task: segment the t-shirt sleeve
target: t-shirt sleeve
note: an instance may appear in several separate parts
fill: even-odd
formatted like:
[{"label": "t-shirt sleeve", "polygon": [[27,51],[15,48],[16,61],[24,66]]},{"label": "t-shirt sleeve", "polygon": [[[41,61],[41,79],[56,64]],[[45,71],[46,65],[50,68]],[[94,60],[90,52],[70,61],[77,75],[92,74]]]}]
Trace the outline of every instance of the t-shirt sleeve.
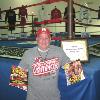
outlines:
[{"label": "t-shirt sleeve", "polygon": [[27,52],[27,50],[23,55],[21,60],[18,66],[20,66],[22,68],[28,69],[28,62],[27,64],[28,60],[27,54],[28,56]]},{"label": "t-shirt sleeve", "polygon": [[63,50],[61,47],[61,53],[60,51],[61,57],[61,65],[62,67],[67,63],[71,62],[70,58],[69,58]]}]

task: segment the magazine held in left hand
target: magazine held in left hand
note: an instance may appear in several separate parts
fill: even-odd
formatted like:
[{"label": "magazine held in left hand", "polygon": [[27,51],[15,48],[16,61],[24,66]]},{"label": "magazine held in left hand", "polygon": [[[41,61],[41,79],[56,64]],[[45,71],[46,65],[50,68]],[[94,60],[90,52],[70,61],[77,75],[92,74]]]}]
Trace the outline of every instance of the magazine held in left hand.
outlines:
[{"label": "magazine held in left hand", "polygon": [[67,82],[67,86],[70,85],[77,83],[80,81],[85,79],[85,75],[84,74],[82,65],[80,61],[81,60],[75,60],[77,61],[73,61],[64,65],[64,69],[66,77]]}]

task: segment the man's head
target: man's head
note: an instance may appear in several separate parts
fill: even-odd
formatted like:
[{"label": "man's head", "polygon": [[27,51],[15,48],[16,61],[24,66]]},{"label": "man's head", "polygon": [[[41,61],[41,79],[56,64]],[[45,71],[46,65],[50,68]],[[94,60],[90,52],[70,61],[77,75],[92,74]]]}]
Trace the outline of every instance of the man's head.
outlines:
[{"label": "man's head", "polygon": [[37,35],[36,39],[39,47],[41,50],[45,50],[48,49],[48,48],[50,44],[51,38],[49,29],[45,28],[40,28],[37,32],[36,36]]}]

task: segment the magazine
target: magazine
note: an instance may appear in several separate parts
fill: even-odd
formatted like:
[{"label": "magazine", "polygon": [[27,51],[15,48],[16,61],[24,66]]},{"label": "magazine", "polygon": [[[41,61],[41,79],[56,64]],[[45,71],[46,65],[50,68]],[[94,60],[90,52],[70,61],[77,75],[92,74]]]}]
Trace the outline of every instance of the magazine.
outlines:
[{"label": "magazine", "polygon": [[67,82],[67,86],[78,82],[85,79],[85,78],[83,70],[82,65],[80,61],[81,60],[78,60],[71,62],[64,65],[64,69],[66,77]]},{"label": "magazine", "polygon": [[24,69],[20,68],[22,67],[16,66],[13,65],[11,68],[10,80],[9,85],[17,87],[23,90],[27,91],[28,81],[28,77],[27,79],[28,75],[28,71]]}]

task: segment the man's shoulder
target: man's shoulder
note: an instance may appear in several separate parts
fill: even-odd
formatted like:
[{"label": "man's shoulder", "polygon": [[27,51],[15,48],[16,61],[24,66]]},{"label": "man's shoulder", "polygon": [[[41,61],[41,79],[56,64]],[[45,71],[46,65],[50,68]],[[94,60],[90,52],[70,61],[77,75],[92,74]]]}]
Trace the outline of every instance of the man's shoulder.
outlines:
[{"label": "man's shoulder", "polygon": [[49,47],[52,49],[58,50],[62,50],[62,48],[58,46],[52,45]]},{"label": "man's shoulder", "polygon": [[27,53],[31,53],[36,50],[37,47],[32,47],[34,48],[29,48],[24,52]]}]

